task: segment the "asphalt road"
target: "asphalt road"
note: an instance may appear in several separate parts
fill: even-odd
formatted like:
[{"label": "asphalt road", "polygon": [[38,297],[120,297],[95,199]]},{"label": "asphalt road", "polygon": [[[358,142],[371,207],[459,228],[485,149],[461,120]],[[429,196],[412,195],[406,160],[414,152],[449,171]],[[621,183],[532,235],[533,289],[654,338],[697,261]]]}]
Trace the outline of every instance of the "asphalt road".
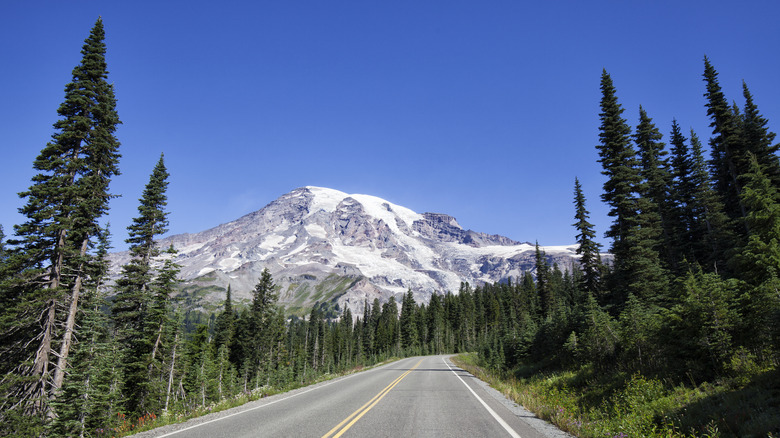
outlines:
[{"label": "asphalt road", "polygon": [[286,393],[262,399],[231,410],[192,420],[183,424],[167,426],[136,435],[140,437],[210,438],[223,437],[317,437],[328,438],[349,437],[502,437],[549,438],[551,429],[554,435],[563,436],[536,419],[494,394],[473,376],[452,364],[445,356],[428,356],[404,359],[384,366]]}]

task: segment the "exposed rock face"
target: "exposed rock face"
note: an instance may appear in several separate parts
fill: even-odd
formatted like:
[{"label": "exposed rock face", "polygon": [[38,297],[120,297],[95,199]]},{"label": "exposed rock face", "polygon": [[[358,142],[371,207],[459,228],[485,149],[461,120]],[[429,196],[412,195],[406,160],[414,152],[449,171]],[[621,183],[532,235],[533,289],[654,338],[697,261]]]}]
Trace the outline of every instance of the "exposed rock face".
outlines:
[{"label": "exposed rock face", "polygon": [[497,235],[490,235],[469,230],[465,230],[459,225],[454,217],[445,214],[435,213],[423,213],[423,219],[413,222],[413,230],[419,232],[421,236],[439,242],[453,242],[474,247],[480,247],[493,245],[504,246],[515,246],[521,244],[506,237]]},{"label": "exposed rock face", "polygon": [[[159,242],[163,248],[172,245],[179,251],[176,260],[182,267],[181,276],[188,285],[213,286],[205,299],[214,302],[224,299],[223,289],[230,283],[235,298],[249,298],[262,270],[268,268],[281,289],[280,300],[289,306],[306,307],[317,301],[331,301],[350,308],[355,315],[363,312],[363,302],[399,296],[411,288],[417,300],[427,302],[433,292],[457,292],[462,281],[473,285],[506,280],[534,267],[534,248],[532,244],[516,242],[506,237],[464,230],[451,215],[432,213],[419,214],[376,197],[365,195],[349,195],[335,190],[315,187],[304,187],[285,194],[262,209],[231,222],[196,234],[185,234],[168,237]],[[575,245],[561,247],[544,247],[549,259],[567,270],[575,259]],[[118,275],[120,266],[129,260],[129,253],[111,254],[113,275]]]}]

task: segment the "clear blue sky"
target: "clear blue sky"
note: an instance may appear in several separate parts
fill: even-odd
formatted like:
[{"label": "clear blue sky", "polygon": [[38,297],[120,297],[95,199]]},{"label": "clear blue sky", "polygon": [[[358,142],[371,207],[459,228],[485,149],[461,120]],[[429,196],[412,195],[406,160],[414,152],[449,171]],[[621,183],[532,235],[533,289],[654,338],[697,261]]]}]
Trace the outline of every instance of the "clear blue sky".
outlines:
[{"label": "clear blue sky", "polygon": [[574,243],[572,192],[575,175],[581,180],[600,237],[610,222],[600,198],[603,181],[597,161],[599,80],[603,68],[611,74],[629,123],[635,125],[641,103],[667,138],[673,117],[686,129],[694,128],[705,141],[710,135],[704,104],[703,55],[710,56],[728,99],[742,103],[741,82],[744,78],[774,132],[780,122],[780,25],[780,2],[772,1],[386,1],[71,1],[5,2],[0,10],[0,124],[3,169],[0,175],[0,222],[8,235],[19,221],[17,193],[29,187],[33,160],[50,137],[64,88],[80,58],[80,48],[98,16],[104,17],[110,82],[115,83],[121,126],[117,133],[122,145],[121,175],[115,178],[110,189],[123,197],[113,201],[110,217],[115,248],[125,248],[126,228],[137,213],[137,201],[161,152],[170,171],[169,201],[171,233],[197,232],[237,218],[300,186],[313,185],[378,196],[420,212],[431,211],[454,215],[464,228],[550,245]]}]

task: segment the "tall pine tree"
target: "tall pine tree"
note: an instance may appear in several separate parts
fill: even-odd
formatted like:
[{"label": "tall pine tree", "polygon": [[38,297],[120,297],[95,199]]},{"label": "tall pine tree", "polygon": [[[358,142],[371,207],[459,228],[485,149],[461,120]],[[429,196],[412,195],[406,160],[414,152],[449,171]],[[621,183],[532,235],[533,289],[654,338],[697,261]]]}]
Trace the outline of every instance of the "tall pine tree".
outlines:
[{"label": "tall pine tree", "polygon": [[631,278],[631,273],[629,264],[631,248],[630,234],[636,225],[638,189],[641,179],[639,168],[640,164],[630,138],[631,130],[622,114],[624,110],[618,101],[615,88],[609,74],[604,69],[601,79],[601,89],[602,93],[599,134],[600,144],[596,146],[599,152],[599,161],[603,167],[602,174],[607,177],[603,187],[602,200],[610,206],[608,215],[614,218],[612,224],[604,235],[613,239],[611,251],[614,257],[614,265],[608,287],[612,290],[614,302],[620,303],[626,299],[626,293],[616,286],[628,284]]},{"label": "tall pine tree", "polygon": [[214,344],[217,351],[223,345],[227,346],[228,350],[230,349],[235,331],[235,315],[232,304],[232,294],[231,287],[229,284],[228,286],[225,299],[223,306],[223,310],[216,318],[214,330]]},{"label": "tall pine tree", "polygon": [[576,239],[578,244],[576,252],[580,257],[579,263],[582,274],[581,279],[581,289],[598,297],[601,293],[602,269],[602,263],[600,253],[600,244],[594,240],[596,235],[593,224],[589,222],[590,214],[585,205],[586,201],[579,179],[575,178],[574,200],[575,208],[575,217],[576,223],[573,224],[577,231]]},{"label": "tall pine tree", "polygon": [[59,120],[54,123],[55,134],[33,163],[33,168],[40,173],[33,177],[31,187],[19,195],[28,201],[19,211],[27,220],[16,227],[10,257],[7,261],[0,327],[0,353],[3,357],[1,389],[5,396],[0,404],[0,422],[8,409],[34,417],[56,417],[49,401],[56,398],[64,381],[83,287],[88,275],[93,246],[100,231],[99,220],[108,210],[109,186],[112,177],[118,174],[119,144],[114,134],[119,123],[113,87],[107,80],[105,35],[102,20],[98,19],[83,47],[81,63],[73,69],[72,80],[65,88],[65,99],[58,109]]},{"label": "tall pine tree", "polygon": [[68,377],[62,388],[62,393],[54,403],[58,416],[52,424],[50,431],[56,436],[84,436],[100,427],[105,427],[117,413],[119,395],[120,377],[117,365],[120,361],[118,346],[115,337],[111,334],[107,316],[102,310],[108,303],[101,289],[101,282],[107,278],[109,263],[107,259],[108,247],[108,236],[107,231],[102,237],[92,278],[100,280],[87,286],[78,321],[79,331],[79,342],[74,345],[72,366],[68,370]]},{"label": "tall pine tree", "polygon": [[[5,242],[5,234],[4,234],[2,225],[0,223],[0,263],[1,265],[4,261],[6,257]],[[1,280],[3,278],[1,277],[0,277]]]},{"label": "tall pine tree", "polygon": [[728,103],[718,81],[718,74],[706,56],[704,60],[705,65],[704,78],[706,85],[707,115],[712,119],[710,125],[713,129],[713,136],[710,140],[711,152],[710,168],[714,184],[714,188],[721,198],[725,212],[732,221],[733,229],[743,236],[747,231],[738,223],[746,215],[746,211],[739,196],[742,184],[740,180],[740,176],[747,173],[747,160],[745,146],[742,137],[740,117]]},{"label": "tall pine tree", "polygon": [[693,250],[695,242],[692,234],[696,226],[695,200],[694,196],[696,188],[694,180],[695,176],[693,169],[694,165],[687,142],[687,138],[683,135],[680,127],[676,120],[673,120],[670,138],[671,151],[670,166],[670,174],[671,180],[669,188],[669,197],[671,205],[671,212],[670,225],[672,236],[672,249],[678,262],[684,260],[690,263],[696,263],[696,256]]},{"label": "tall pine tree", "polygon": [[742,325],[745,342],[759,352],[773,344],[780,346],[779,332],[776,323],[780,317],[780,264],[780,204],[777,200],[778,196],[778,189],[764,172],[756,157],[750,154],[751,172],[745,176],[745,184],[741,196],[748,211],[746,220],[751,231],[746,243],[734,258],[739,277],[748,285],[747,290],[741,300]]},{"label": "tall pine tree", "polygon": [[261,276],[253,292],[253,299],[251,307],[251,318],[249,322],[249,351],[250,367],[247,371],[250,380],[269,371],[272,357],[272,337],[271,326],[275,316],[278,297],[270,272],[267,268],[262,271]]},{"label": "tall pine tree", "polygon": [[670,251],[672,238],[671,232],[664,222],[664,216],[669,217],[668,199],[669,175],[665,160],[661,135],[641,106],[640,109],[640,121],[636,129],[635,140],[638,147],[641,164],[640,173],[641,180],[635,189],[638,195],[636,202],[637,213],[630,223],[626,240],[629,244],[628,253],[622,264],[628,274],[624,285],[630,294],[634,294],[640,299],[656,302],[665,294],[668,280],[660,252],[664,250],[665,260],[670,261],[673,257]]},{"label": "tall pine tree", "polygon": [[672,224],[672,208],[670,200],[671,175],[664,145],[661,134],[641,105],[639,110],[640,116],[634,137],[641,160],[641,174],[643,183],[641,196],[647,200],[647,204],[651,211],[642,211],[641,214],[653,214],[652,222],[656,227],[653,231],[654,249],[660,253],[668,266],[675,266],[677,262],[673,249],[675,241]]},{"label": "tall pine tree", "polygon": [[537,242],[535,245],[535,259],[536,281],[536,289],[540,304],[541,318],[543,319],[551,314],[554,304],[555,299],[551,285],[550,267],[545,252],[541,250]]},{"label": "tall pine tree", "polygon": [[777,153],[780,148],[780,144],[773,144],[776,135],[767,128],[768,120],[761,115],[746,84],[743,80],[743,95],[745,102],[742,124],[742,129],[741,133],[746,150],[754,156],[762,171],[776,188],[780,188],[780,159],[778,159]]},{"label": "tall pine tree", "polygon": [[409,353],[419,346],[419,338],[417,330],[417,325],[416,318],[417,314],[416,309],[416,303],[411,289],[409,289],[402,300],[400,319],[401,341],[401,346],[407,353]]},{"label": "tall pine tree", "polygon": [[129,413],[140,413],[151,410],[151,390],[148,375],[149,368],[152,364],[152,353],[155,347],[155,332],[160,322],[153,319],[165,315],[154,308],[160,304],[154,300],[153,286],[155,278],[153,262],[160,252],[154,239],[166,232],[168,223],[166,210],[167,200],[168,173],[161,156],[151,175],[148,183],[145,188],[138,208],[139,214],[128,228],[130,233],[126,242],[130,244],[131,261],[122,267],[122,273],[116,284],[116,294],[112,309],[113,321],[123,353],[123,391],[126,403],[126,408]]},{"label": "tall pine tree", "polygon": [[751,172],[745,176],[746,184],[742,192],[741,196],[748,210],[746,220],[751,229],[751,233],[747,242],[741,250],[741,254],[736,257],[736,261],[739,266],[738,272],[743,280],[752,285],[757,286],[767,281],[780,279],[780,203],[777,202],[778,190],[765,174],[756,157],[750,154]]},{"label": "tall pine tree", "polygon": [[694,261],[702,266],[704,270],[709,272],[713,271],[726,272],[729,249],[734,247],[736,238],[729,225],[730,221],[724,210],[721,199],[711,185],[710,177],[707,171],[701,143],[695,132],[691,129],[691,136],[690,140],[691,148],[692,178],[691,183],[694,188],[691,210],[695,220],[691,225],[690,238],[693,245]]}]

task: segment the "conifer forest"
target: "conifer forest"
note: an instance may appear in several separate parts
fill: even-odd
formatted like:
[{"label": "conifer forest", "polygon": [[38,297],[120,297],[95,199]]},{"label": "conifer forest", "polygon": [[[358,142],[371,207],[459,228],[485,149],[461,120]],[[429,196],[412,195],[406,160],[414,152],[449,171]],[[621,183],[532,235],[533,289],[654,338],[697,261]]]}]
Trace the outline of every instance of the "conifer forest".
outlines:
[{"label": "conifer forest", "polygon": [[[641,106],[634,127],[630,125],[608,71],[602,72],[598,155],[605,181],[600,200],[609,207],[610,228],[595,230],[580,181],[573,174],[572,213],[580,260],[572,271],[552,264],[537,244],[535,270],[497,284],[463,285],[458,290],[433,295],[428,303],[415,302],[412,289],[401,298],[367,303],[363,314],[316,305],[305,319],[289,316],[278,302],[278,291],[267,269],[256,283],[250,304],[232,301],[230,287],[219,312],[199,319],[177,301],[178,267],[173,261],[174,247],[160,248],[155,241],[168,230],[167,194],[169,174],[162,154],[151,172],[126,238],[132,257],[114,282],[109,283],[107,255],[112,245],[108,227],[111,179],[120,172],[120,142],[114,133],[121,122],[105,59],[104,26],[99,18],[83,44],[81,61],[73,70],[49,141],[32,164],[36,174],[22,193],[24,222],[0,233],[0,436],[119,436],[149,423],[185,418],[231,400],[239,402],[316,382],[324,376],[348,372],[398,357],[448,353],[470,353],[476,368],[515,380],[567,372],[576,377],[556,391],[575,391],[578,385],[603,388],[590,401],[581,399],[571,409],[594,405],[620,410],[615,394],[629,394],[626,388],[653,387],[658,401],[678,388],[725,387],[732,391],[755,387],[780,394],[780,173],[779,146],[745,82],[739,105],[723,94],[714,65],[704,57],[702,86],[711,133],[684,130],[685,120],[660,128]],[[778,395],[763,407],[744,407],[745,417],[730,420],[713,405],[701,425],[674,415],[680,406],[653,411],[640,430],[665,430],[668,436],[778,436],[780,428]],[[612,244],[604,249],[596,240],[603,232]],[[754,429],[738,429],[749,422]]]}]

